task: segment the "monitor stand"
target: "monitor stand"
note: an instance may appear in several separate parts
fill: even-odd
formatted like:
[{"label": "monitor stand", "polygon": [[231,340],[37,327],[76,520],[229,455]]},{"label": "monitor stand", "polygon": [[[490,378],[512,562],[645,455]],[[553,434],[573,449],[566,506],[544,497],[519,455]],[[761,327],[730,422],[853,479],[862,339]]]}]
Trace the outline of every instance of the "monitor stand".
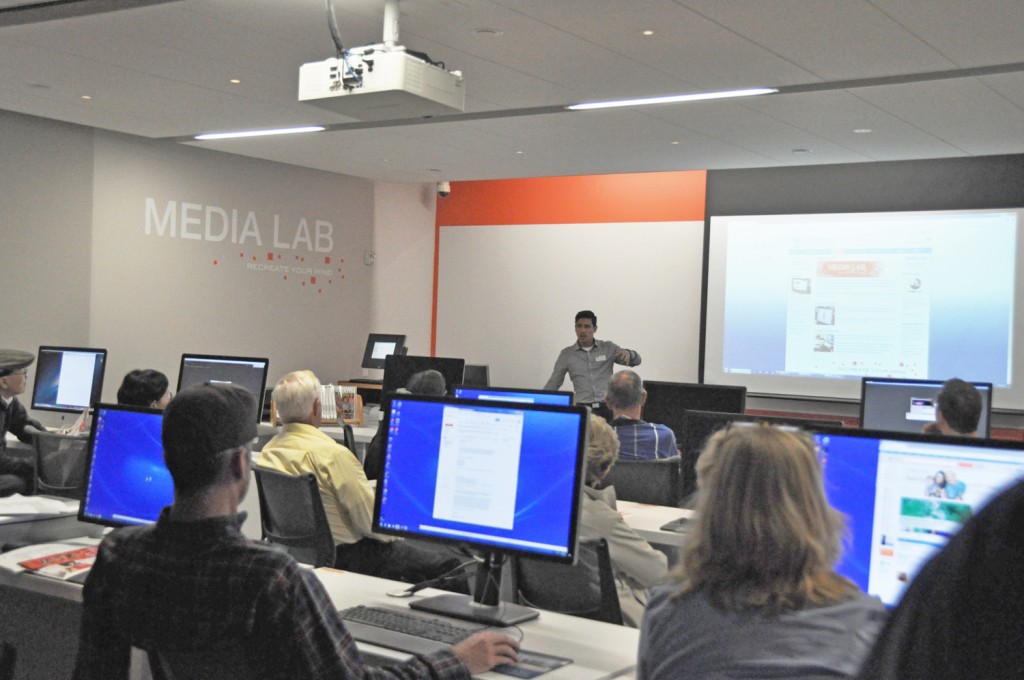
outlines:
[{"label": "monitor stand", "polygon": [[473,598],[467,595],[451,594],[430,597],[410,602],[410,608],[493,626],[510,626],[537,618],[539,611],[513,603],[501,601],[499,597],[501,574],[505,556],[501,553],[487,553],[482,564],[477,567],[476,581]]}]

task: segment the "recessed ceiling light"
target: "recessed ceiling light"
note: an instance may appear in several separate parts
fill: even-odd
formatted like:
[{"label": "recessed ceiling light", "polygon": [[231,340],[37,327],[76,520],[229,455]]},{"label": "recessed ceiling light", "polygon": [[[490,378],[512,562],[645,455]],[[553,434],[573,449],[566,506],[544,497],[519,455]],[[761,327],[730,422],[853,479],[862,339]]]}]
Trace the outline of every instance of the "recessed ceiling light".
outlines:
[{"label": "recessed ceiling light", "polygon": [[644,36],[650,36],[654,35],[654,31],[647,29],[649,30],[644,30],[640,33]]},{"label": "recessed ceiling light", "polygon": [[90,100],[93,98],[89,95],[81,95],[80,98],[84,100]]},{"label": "recessed ceiling light", "polygon": [[214,133],[206,133],[195,136],[195,140],[214,140],[235,138],[265,136],[302,133],[311,132],[322,131],[326,128],[322,126],[308,126],[302,127],[262,130],[255,130],[234,132]]},{"label": "recessed ceiling light", "polygon": [[584,103],[567,106],[567,110],[586,110],[674,103],[754,96],[776,93],[778,90],[771,88],[750,88],[748,89],[714,92],[695,93],[622,100]]},{"label": "recessed ceiling light", "polygon": [[796,148],[792,150],[793,155],[794,154],[810,154],[811,150],[807,148]]},{"label": "recessed ceiling light", "polygon": [[856,134],[867,134],[872,132],[874,130],[867,128],[860,128],[852,130]]},{"label": "recessed ceiling light", "polygon": [[522,150],[516,150],[515,154],[516,153],[518,155],[523,155],[524,153],[524,151]]},{"label": "recessed ceiling light", "polygon": [[671,141],[670,144],[673,145],[678,145],[681,143],[678,141]]},{"label": "recessed ceiling light", "polygon": [[229,82],[232,84],[240,84],[242,80],[238,79],[231,79]]}]

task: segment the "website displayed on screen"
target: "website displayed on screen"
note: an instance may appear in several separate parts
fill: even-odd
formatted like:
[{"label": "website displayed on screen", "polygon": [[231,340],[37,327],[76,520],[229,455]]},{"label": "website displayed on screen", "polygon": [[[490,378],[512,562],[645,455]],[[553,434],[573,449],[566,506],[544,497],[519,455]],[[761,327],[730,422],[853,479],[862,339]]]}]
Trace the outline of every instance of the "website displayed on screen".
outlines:
[{"label": "website displayed on screen", "polygon": [[857,399],[861,376],[944,379],[960,375],[992,384],[1006,393],[1014,384],[1013,321],[1019,300],[1018,227],[1022,210],[1006,210],[711,217],[710,226],[705,382],[746,385],[751,392]]},{"label": "website displayed on screen", "polygon": [[838,569],[866,592],[879,597],[888,607],[896,604],[919,569],[990,499],[1024,475],[1024,454],[1018,442],[997,442],[992,440],[938,439],[920,435],[888,435],[863,432],[856,434],[819,433],[816,438],[819,445],[827,496],[831,504],[846,515],[851,538]]}]

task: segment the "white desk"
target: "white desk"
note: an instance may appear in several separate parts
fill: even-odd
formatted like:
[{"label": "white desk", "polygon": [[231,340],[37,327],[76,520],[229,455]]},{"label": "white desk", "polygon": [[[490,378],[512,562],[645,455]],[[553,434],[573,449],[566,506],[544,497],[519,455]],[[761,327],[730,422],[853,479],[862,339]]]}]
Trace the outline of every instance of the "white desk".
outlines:
[{"label": "white desk", "polygon": [[[18,574],[0,571],[0,599],[4,604],[0,625],[0,634],[18,646],[18,679],[47,679],[70,676],[76,651],[81,613],[81,585],[24,573]],[[575,662],[543,675],[545,680],[601,680],[630,674],[634,669],[639,637],[638,630],[542,611],[538,619],[520,625],[523,635],[523,649],[571,658]],[[315,570],[337,608],[344,608],[360,604],[402,606],[410,600],[389,598],[384,593],[408,585],[373,577],[324,568]],[[510,676],[487,672],[482,677],[492,680],[509,680]],[[415,596],[438,594],[442,592],[428,589]],[[367,647],[370,651],[390,651]]]},{"label": "white desk", "polygon": [[627,501],[617,500],[617,507],[627,524],[652,545],[670,548],[678,548],[684,545],[687,534],[661,530],[662,525],[682,517],[692,518],[693,510],[671,507],[644,504]]},{"label": "white desk", "polygon": [[[632,673],[635,668],[639,630],[550,612],[541,611],[539,618],[518,625],[523,634],[522,649],[553,655],[572,658],[575,662],[542,675],[543,680],[593,680],[618,677]],[[409,599],[386,597],[386,592],[406,585],[383,579],[325,568],[315,570],[337,608],[342,609],[360,604],[376,606],[404,607]],[[417,597],[443,594],[444,591],[425,589],[412,597]],[[494,673],[486,673],[479,677],[508,680],[511,676]],[[515,628],[509,628],[510,634],[517,635]],[[379,648],[367,646],[376,652]]]}]

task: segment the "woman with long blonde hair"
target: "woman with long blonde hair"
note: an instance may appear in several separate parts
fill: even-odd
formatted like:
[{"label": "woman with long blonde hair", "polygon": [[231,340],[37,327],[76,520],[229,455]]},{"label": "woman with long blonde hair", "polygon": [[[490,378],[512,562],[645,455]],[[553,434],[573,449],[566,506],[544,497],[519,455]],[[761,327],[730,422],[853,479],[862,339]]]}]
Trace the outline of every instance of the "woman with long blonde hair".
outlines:
[{"label": "woman with long blonde hair", "polygon": [[836,572],[834,566],[840,555],[845,522],[826,500],[814,440],[804,433],[761,425],[733,426],[714,434],[696,464],[700,491],[694,528],[684,550],[676,582],[653,590],[642,624],[639,655],[639,677],[645,680],[672,678],[797,678],[848,677],[855,674],[884,622],[885,610],[880,602],[863,594],[853,583]]}]

